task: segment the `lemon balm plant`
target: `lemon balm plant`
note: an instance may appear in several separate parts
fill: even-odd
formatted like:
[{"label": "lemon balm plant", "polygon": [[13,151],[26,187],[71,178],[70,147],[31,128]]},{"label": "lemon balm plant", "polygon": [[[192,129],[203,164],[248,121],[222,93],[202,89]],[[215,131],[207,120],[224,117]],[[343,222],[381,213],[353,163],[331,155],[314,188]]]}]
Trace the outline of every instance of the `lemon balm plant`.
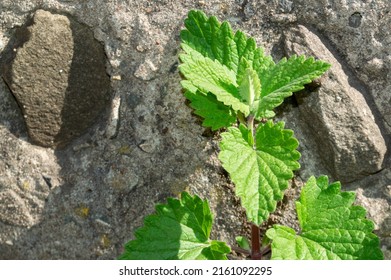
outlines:
[{"label": "lemon balm plant", "polygon": [[[203,126],[216,130],[225,129],[221,136],[219,159],[235,185],[235,191],[246,211],[247,219],[252,225],[251,242],[242,239],[240,244],[249,250],[249,255],[253,260],[262,258],[259,226],[276,210],[277,202],[281,200],[290,180],[294,175],[293,171],[299,169],[300,153],[296,150],[299,144],[292,131],[284,128],[284,122],[273,122],[273,110],[294,92],[303,89],[304,85],[323,74],[330,67],[329,63],[302,56],[293,56],[275,63],[271,57],[265,55],[263,49],[256,46],[255,40],[238,31],[234,34],[228,22],[221,23],[214,17],[207,17],[202,11],[191,11],[185,21],[185,28],[181,33],[182,49],[180,71],[184,78],[182,82],[185,94],[196,114],[203,118]],[[340,182],[329,183],[326,175],[318,178],[311,177],[303,187],[296,208],[301,233],[282,225],[275,225],[266,231],[266,239],[273,259],[382,259],[383,255],[379,247],[379,238],[373,233],[374,223],[366,218],[366,212],[363,207],[354,205],[355,196],[354,192],[341,192]],[[207,201],[184,192],[179,199],[169,198],[166,204],[157,205],[155,213],[145,218],[143,226],[135,232],[135,239],[128,242],[120,259],[226,259],[232,248],[223,241],[210,240],[213,218]]]}]

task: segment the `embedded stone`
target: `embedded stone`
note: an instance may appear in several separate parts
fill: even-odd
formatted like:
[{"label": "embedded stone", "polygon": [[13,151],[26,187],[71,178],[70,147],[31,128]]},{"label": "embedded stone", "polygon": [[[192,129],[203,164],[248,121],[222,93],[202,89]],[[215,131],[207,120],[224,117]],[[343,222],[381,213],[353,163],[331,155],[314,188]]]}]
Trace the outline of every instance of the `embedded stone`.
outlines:
[{"label": "embedded stone", "polygon": [[322,77],[320,86],[313,93],[297,95],[301,117],[311,129],[319,147],[320,155],[335,178],[343,182],[350,182],[362,178],[367,175],[375,173],[381,170],[387,149],[385,142],[371,109],[363,95],[367,94],[365,87],[329,50],[318,36],[303,26],[298,26],[287,30],[285,36],[285,48],[288,55],[302,55],[311,56],[328,62],[332,65],[329,71]]},{"label": "embedded stone", "polygon": [[85,132],[97,119],[109,104],[110,98],[110,80],[105,68],[105,54],[103,46],[95,39],[92,32],[88,27],[65,15],[53,14],[47,11],[38,10],[27,24],[15,32],[15,36],[10,43],[2,56],[1,66],[3,78],[18,102],[24,117],[29,137],[32,143],[46,147],[62,147]]}]

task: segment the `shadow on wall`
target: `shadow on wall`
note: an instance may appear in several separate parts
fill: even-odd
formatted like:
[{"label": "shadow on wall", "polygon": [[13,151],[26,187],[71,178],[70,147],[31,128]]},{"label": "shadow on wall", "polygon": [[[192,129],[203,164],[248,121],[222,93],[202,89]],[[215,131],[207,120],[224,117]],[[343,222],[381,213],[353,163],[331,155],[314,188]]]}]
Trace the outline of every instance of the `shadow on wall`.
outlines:
[{"label": "shadow on wall", "polygon": [[73,43],[73,55],[68,78],[68,86],[66,90],[64,104],[62,108],[61,115],[62,124],[60,129],[54,139],[54,143],[58,143],[59,147],[66,145],[73,139],[80,137],[105,111],[110,103],[111,97],[110,80],[105,68],[106,58],[103,46],[94,38],[93,33],[87,26],[81,24],[70,18],[70,27],[72,31]]},{"label": "shadow on wall", "polygon": [[[164,78],[145,82],[129,75],[119,86],[112,89],[126,101],[121,104],[122,119],[125,123],[114,140],[102,137],[102,127],[107,116],[105,110],[110,100],[109,90],[110,82],[105,80],[105,55],[97,56],[93,54],[104,49],[100,44],[91,45],[94,38],[89,29],[70,19],[73,41],[73,54],[67,79],[67,86],[63,96],[60,115],[61,125],[54,135],[53,142],[62,146],[54,150],[54,157],[60,169],[58,174],[36,174],[34,170],[26,170],[35,180],[38,187],[45,190],[37,199],[41,208],[37,221],[30,227],[19,227],[12,225],[11,229],[19,232],[20,236],[13,241],[13,245],[0,244],[0,259],[107,259],[119,257],[125,242],[131,238],[135,228],[141,226],[145,216],[153,212],[156,202],[164,202],[166,198],[182,191],[186,186],[186,180],[201,166],[205,165],[203,151],[203,140],[190,147],[186,143],[195,142],[193,132],[178,127],[175,118],[177,112],[170,110],[160,113],[153,110],[145,119],[154,119],[150,123],[142,122],[134,112],[134,107],[163,106],[162,101],[166,96],[179,88],[179,74],[168,64],[163,72]],[[140,144],[145,140],[135,136],[134,130],[139,130],[138,135],[150,136],[143,133],[146,126],[152,126],[151,130],[158,139],[159,147],[152,151],[140,148]],[[6,126],[11,110],[19,114],[19,118],[12,122],[23,128],[25,124],[15,101],[10,93],[5,87],[1,94],[10,100],[10,109],[1,116],[0,122]],[[170,44],[163,56],[170,61],[178,56],[172,50],[178,47],[178,38],[171,38]],[[150,87],[160,89],[156,96],[156,104],[146,104],[145,93],[150,93]],[[9,130],[18,138],[22,129]],[[6,80],[11,90],[14,81],[12,77]],[[38,148],[43,153],[50,154],[53,150]],[[182,143],[177,143],[176,137],[180,133]],[[188,126],[188,119],[180,121]],[[25,145],[34,150],[39,147]],[[60,179],[59,184],[55,184],[56,179]],[[176,88],[171,85],[174,79]],[[25,128],[22,135],[27,136]],[[97,118],[96,125],[91,124]],[[43,79],[49,87],[48,80]],[[122,65],[124,70],[128,65]],[[188,150],[181,150],[185,146]],[[11,188],[18,186],[5,186]]]},{"label": "shadow on wall", "polygon": [[[72,187],[72,178],[64,178],[65,183],[60,186],[54,186],[53,177],[49,176],[44,166],[57,164],[61,167],[60,174],[50,174],[59,178],[72,173],[73,164],[67,161],[68,156],[73,156],[76,161],[82,153],[73,152],[72,145],[68,145],[74,138],[90,138],[92,129],[96,128],[106,118],[111,99],[110,79],[106,72],[106,58],[103,45],[94,39],[92,30],[69,17],[38,10],[23,27],[17,29],[0,57],[0,67],[1,71],[0,92],[1,101],[0,124],[5,127],[4,133],[8,136],[11,132],[13,141],[25,140],[45,147],[62,148],[54,151],[56,161],[51,163],[41,162],[37,169],[29,163],[18,161],[10,173],[17,169],[14,175],[21,177],[12,181],[16,182],[26,177],[33,178],[35,194],[21,192],[19,184],[1,185],[0,189],[5,195],[0,197],[0,203],[5,204],[8,200],[7,195],[13,193],[21,204],[12,206],[9,211],[20,212],[29,218],[40,212],[41,222],[28,229],[14,221],[0,221],[0,225],[4,222],[4,227],[11,228],[16,232],[24,232],[15,245],[0,244],[0,259],[49,258],[51,254],[36,256],[31,252],[57,246],[54,235],[52,240],[55,244],[46,243],[40,238],[57,231],[59,226],[71,220],[63,211],[68,208],[67,191]],[[24,151],[27,145],[22,145],[24,149],[17,151],[19,143],[10,148],[5,145],[14,145],[7,140],[2,143],[1,152],[6,153],[5,165],[9,164],[6,160]],[[31,147],[32,154],[37,151],[38,157],[43,154],[51,154],[52,151]],[[72,210],[84,220],[85,210],[79,205]],[[91,184],[97,183],[102,185],[101,177],[94,177]],[[28,213],[31,207],[42,209]],[[30,219],[27,224],[34,223],[34,219]],[[76,234],[75,230],[70,229],[70,233]],[[72,48],[63,50],[67,45]],[[59,252],[67,249],[62,247]],[[11,155],[13,148],[15,155]]]}]

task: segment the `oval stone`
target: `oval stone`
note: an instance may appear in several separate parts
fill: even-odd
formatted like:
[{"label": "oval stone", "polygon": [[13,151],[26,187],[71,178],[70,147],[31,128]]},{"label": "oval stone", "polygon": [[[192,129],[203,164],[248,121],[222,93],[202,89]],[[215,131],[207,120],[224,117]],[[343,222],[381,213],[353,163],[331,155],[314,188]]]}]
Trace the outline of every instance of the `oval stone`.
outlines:
[{"label": "oval stone", "polygon": [[110,80],[105,68],[106,58],[103,46],[94,38],[92,30],[88,27],[65,15],[55,14],[42,10],[38,10],[26,25],[17,30],[3,54],[1,64],[3,78],[15,97],[22,111],[26,124],[28,133],[32,143],[46,147],[62,147],[85,132],[96,120],[110,102]]}]

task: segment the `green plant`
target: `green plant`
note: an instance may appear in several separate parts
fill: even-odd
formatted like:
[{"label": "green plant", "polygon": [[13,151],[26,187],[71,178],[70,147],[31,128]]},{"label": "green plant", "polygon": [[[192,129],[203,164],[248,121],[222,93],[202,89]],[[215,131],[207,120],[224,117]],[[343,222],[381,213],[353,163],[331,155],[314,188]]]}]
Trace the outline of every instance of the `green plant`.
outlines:
[{"label": "green plant", "polygon": [[[255,41],[238,30],[234,35],[228,22],[221,23],[214,17],[207,17],[201,11],[191,11],[185,21],[185,29],[181,31],[182,49],[180,71],[184,77],[182,85],[195,113],[203,118],[203,125],[213,130],[228,128],[222,134],[219,158],[235,185],[236,194],[240,199],[252,227],[251,243],[242,237],[237,242],[245,249],[249,249],[252,260],[262,258],[259,226],[268,219],[270,213],[274,212],[278,201],[282,199],[290,179],[294,176],[293,171],[299,169],[298,141],[293,137],[293,131],[284,128],[284,122],[273,123],[274,109],[294,92],[303,89],[304,85],[323,74],[330,67],[329,63],[302,56],[293,56],[288,59],[283,59],[276,64],[270,56],[265,56],[263,50],[257,47]],[[339,182],[329,184],[327,176],[311,177],[302,189],[300,198],[296,203],[297,213],[301,230],[299,234],[287,226],[275,225],[267,231],[263,243],[271,247],[272,259],[382,259],[383,255],[379,247],[379,238],[373,234],[374,224],[365,218],[366,212],[363,207],[353,205],[355,194],[351,192],[341,192]],[[225,259],[231,248],[223,242],[209,239],[213,219],[207,201],[183,192],[180,199],[168,198],[168,204],[156,205],[156,213],[145,218],[144,226],[136,231],[136,239],[127,243],[121,259]]]}]

